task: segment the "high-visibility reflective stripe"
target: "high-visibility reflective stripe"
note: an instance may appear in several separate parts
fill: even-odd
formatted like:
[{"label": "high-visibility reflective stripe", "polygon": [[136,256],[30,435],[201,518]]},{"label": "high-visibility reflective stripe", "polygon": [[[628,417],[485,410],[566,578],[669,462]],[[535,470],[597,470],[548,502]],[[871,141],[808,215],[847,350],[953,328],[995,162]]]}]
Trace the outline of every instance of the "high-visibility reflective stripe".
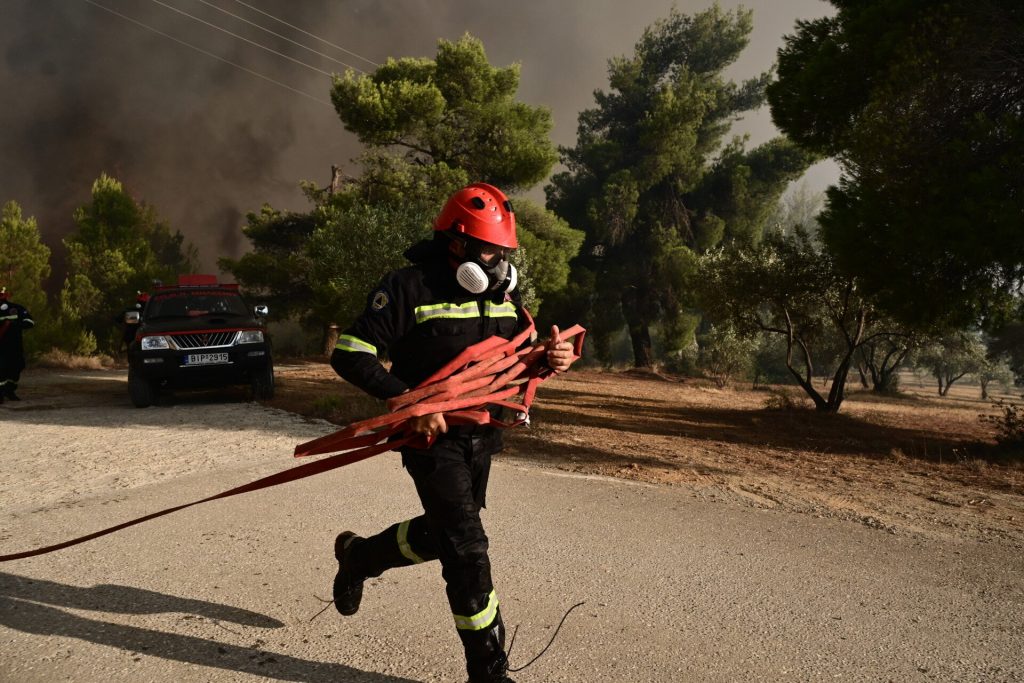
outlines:
[{"label": "high-visibility reflective stripe", "polygon": [[417,323],[421,323],[432,319],[464,319],[480,317],[479,309],[475,300],[464,304],[444,303],[415,307],[414,311]]},{"label": "high-visibility reflective stripe", "polygon": [[5,320],[15,320],[19,319],[17,314],[12,314],[14,315],[0,316],[0,321]]},{"label": "high-visibility reflective stripe", "polygon": [[494,318],[501,317],[510,317],[514,318],[518,317],[515,306],[512,302],[504,302],[500,304],[494,304],[488,301],[485,305],[485,316]]},{"label": "high-visibility reflective stripe", "polygon": [[376,347],[356,337],[349,335],[340,335],[337,343],[334,349],[349,352],[362,352],[377,355],[377,351]]},{"label": "high-visibility reflective stripe", "polygon": [[[420,323],[434,319],[467,319],[480,317],[480,311],[475,301],[462,304],[444,303],[415,307],[416,323]],[[484,303],[484,317],[518,317],[514,304],[510,302],[504,302],[498,305],[488,301]]]},{"label": "high-visibility reflective stripe", "polygon": [[499,602],[493,589],[488,596],[488,602],[484,609],[472,616],[453,615],[458,630],[482,630],[491,626],[497,614]]},{"label": "high-visibility reflective stripe", "polygon": [[409,525],[411,520],[406,520],[399,524],[397,532],[397,540],[399,549],[403,556],[415,563],[422,563],[425,561],[414,552],[408,542],[407,536]]},{"label": "high-visibility reflective stripe", "polygon": [[34,326],[34,320],[33,320],[30,318],[26,318],[22,321],[24,322]]},{"label": "high-visibility reflective stripe", "polygon": [[0,386],[3,386],[7,384],[8,383],[13,383],[13,381],[11,380],[0,380]]}]

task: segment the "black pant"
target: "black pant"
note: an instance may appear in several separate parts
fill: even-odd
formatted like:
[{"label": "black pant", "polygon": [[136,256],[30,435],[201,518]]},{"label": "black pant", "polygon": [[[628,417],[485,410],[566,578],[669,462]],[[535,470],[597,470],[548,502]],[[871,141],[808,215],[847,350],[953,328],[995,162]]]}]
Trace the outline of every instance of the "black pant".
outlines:
[{"label": "black pant", "polygon": [[12,394],[16,391],[20,377],[21,369],[15,366],[7,367],[0,366],[0,396]]},{"label": "black pant", "polygon": [[439,559],[449,601],[459,634],[464,644],[470,674],[504,656],[501,617],[492,583],[487,538],[480,519],[480,511],[484,506],[492,455],[501,450],[500,432],[490,427],[468,429],[453,427],[448,434],[441,435],[429,450],[402,449],[402,462],[414,482],[424,510],[423,515],[394,525],[374,536],[365,539],[352,550],[353,569],[366,577],[378,576],[388,569]]}]

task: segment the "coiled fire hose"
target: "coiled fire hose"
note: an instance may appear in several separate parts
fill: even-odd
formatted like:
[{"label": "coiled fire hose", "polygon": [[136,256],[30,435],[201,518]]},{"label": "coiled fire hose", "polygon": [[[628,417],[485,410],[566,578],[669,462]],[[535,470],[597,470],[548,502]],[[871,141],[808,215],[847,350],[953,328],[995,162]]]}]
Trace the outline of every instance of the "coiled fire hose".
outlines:
[{"label": "coiled fire hose", "polygon": [[[196,505],[286,483],[345,466],[406,445],[420,447],[429,446],[434,439],[410,432],[409,423],[413,418],[432,413],[442,413],[449,424],[489,424],[501,428],[514,427],[526,421],[539,384],[555,372],[545,364],[546,344],[538,343],[521,349],[535,329],[531,318],[528,327],[511,340],[494,336],[469,347],[415,388],[388,401],[388,413],[352,424],[336,432],[296,446],[295,457],[332,453],[336,455],[288,469],[202,499],[156,512],[67,541],[30,550],[0,556],[0,563],[41,555],[79,544]],[[577,324],[559,334],[562,340],[573,339],[574,361],[581,355],[586,330]],[[499,421],[488,412],[488,406],[512,409],[518,417],[512,422]]]}]

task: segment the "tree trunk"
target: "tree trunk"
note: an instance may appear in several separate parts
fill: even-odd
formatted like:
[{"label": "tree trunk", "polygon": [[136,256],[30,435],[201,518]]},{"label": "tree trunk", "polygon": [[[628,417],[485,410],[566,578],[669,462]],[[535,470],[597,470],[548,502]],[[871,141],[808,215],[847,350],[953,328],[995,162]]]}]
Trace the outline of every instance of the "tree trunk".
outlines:
[{"label": "tree trunk", "polygon": [[807,380],[797,371],[791,365],[787,363],[787,367],[797,382],[813,402],[817,411],[822,412],[828,412],[828,408],[827,403],[818,391],[814,388],[813,383]]},{"label": "tree trunk", "polygon": [[868,380],[867,376],[865,372],[865,364],[859,363],[857,367],[862,388],[867,389],[872,387],[872,385]]},{"label": "tree trunk", "polygon": [[831,389],[829,393],[827,403],[818,409],[832,414],[838,413],[845,397],[845,388],[848,378],[850,368],[854,361],[854,356],[860,346],[867,320],[867,311],[862,307],[857,315],[857,323],[856,328],[852,335],[845,335],[847,342],[847,352],[839,364],[833,376]]},{"label": "tree trunk", "polygon": [[[826,401],[813,386],[813,365],[808,346],[795,333],[794,327],[788,310],[784,309],[787,326],[787,345],[786,366],[798,384],[813,401],[817,411],[825,411]],[[801,375],[793,365],[793,356],[796,346],[799,346],[802,353],[806,372],[806,376]]]},{"label": "tree trunk", "polygon": [[989,382],[984,380],[980,380],[981,396],[981,400],[989,400],[989,395],[987,389]]},{"label": "tree trunk", "polygon": [[653,367],[653,361],[649,328],[646,323],[637,323],[629,326],[629,332],[631,339],[634,357],[634,367],[639,368],[648,368]]},{"label": "tree trunk", "polygon": [[946,378],[945,389],[942,395],[945,396],[947,395],[949,390],[953,383],[954,383],[965,375],[967,373],[960,373],[959,375],[953,376],[949,376]]},{"label": "tree trunk", "polygon": [[851,341],[854,345],[849,349],[844,357],[839,364],[832,378],[832,385],[825,405],[818,410],[833,414],[838,413],[839,410],[845,397],[845,386],[847,382],[851,365],[853,362],[853,356],[857,348],[855,344],[859,343],[860,331],[858,331],[857,336]]},{"label": "tree trunk", "polygon": [[832,387],[824,411],[830,413],[834,414],[838,412],[845,397],[845,387],[848,377],[850,365],[850,355],[839,365],[833,378]]},{"label": "tree trunk", "polygon": [[329,188],[329,194],[334,195],[339,192],[344,181],[344,174],[342,168],[332,164],[331,169],[331,180]]},{"label": "tree trunk", "polygon": [[892,389],[895,376],[896,378],[895,368],[888,370],[884,370],[878,374],[878,379],[874,382],[872,390],[877,393],[889,393]]},{"label": "tree trunk", "polygon": [[632,345],[634,360],[634,368],[653,368],[653,358],[650,334],[650,323],[654,316],[651,299],[647,292],[638,287],[628,287],[621,293],[621,303]]}]

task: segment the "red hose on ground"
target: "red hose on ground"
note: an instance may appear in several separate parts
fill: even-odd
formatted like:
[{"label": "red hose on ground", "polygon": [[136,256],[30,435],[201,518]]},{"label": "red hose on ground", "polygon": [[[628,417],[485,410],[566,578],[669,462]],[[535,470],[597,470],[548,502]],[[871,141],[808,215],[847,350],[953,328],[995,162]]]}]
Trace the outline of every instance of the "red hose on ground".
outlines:
[{"label": "red hose on ground", "polygon": [[[441,412],[449,424],[490,424],[504,429],[524,423],[539,383],[554,372],[543,363],[545,344],[541,343],[517,351],[535,329],[531,318],[529,327],[510,341],[494,336],[468,348],[414,389],[388,401],[389,413],[352,424],[336,432],[296,446],[295,457],[338,452],[333,456],[294,467],[203,499],[159,511],[83,536],[49,546],[0,556],[0,563],[41,555],[85,542],[192,506],[297,480],[344,466],[407,445],[426,448],[432,441],[408,431],[409,421],[417,416]],[[563,340],[574,339],[574,359],[580,358],[585,331],[581,326],[575,325],[559,334]],[[494,419],[487,409],[488,405],[507,408],[522,414],[521,418],[509,423]]]}]

